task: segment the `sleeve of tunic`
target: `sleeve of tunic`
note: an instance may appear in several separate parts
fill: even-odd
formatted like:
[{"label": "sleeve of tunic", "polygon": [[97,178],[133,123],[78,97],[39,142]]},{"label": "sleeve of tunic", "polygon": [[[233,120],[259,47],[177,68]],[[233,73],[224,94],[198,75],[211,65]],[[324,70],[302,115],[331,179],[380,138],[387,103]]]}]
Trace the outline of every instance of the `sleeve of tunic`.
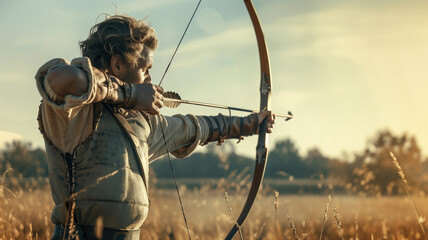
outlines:
[{"label": "sleeve of tunic", "polygon": [[[149,116],[152,126],[152,132],[150,138],[148,139],[149,147],[149,160],[153,161],[167,153],[166,146],[169,152],[174,156],[178,158],[184,158],[194,151],[197,146],[205,142],[208,137],[209,131],[209,127],[206,121],[202,117],[193,115],[175,115],[171,117],[160,115],[155,116],[151,115]],[[163,135],[165,135],[166,147],[165,146]]]},{"label": "sleeve of tunic", "polygon": [[[43,124],[43,130],[46,137],[62,152],[71,152],[78,144],[86,139],[93,131],[93,123],[94,109],[91,103],[95,99],[96,91],[96,86],[90,61],[86,58],[76,58],[70,63],[64,59],[58,58],[49,61],[40,67],[35,76],[38,90],[43,99],[40,108],[40,113]],[[50,71],[58,67],[71,64],[78,67],[86,72],[88,80],[88,91],[79,96],[68,95],[64,97],[64,102],[57,101],[58,97],[45,79],[46,74]]]},{"label": "sleeve of tunic", "polygon": [[[53,59],[41,66],[37,72],[36,77],[36,81],[37,87],[44,100],[50,105],[55,108],[62,111],[72,113],[74,109],[86,104],[92,103],[96,99],[97,91],[97,85],[90,60],[85,57],[73,59],[71,63],[70,63],[64,59],[59,58]],[[51,71],[55,69],[65,65],[72,65],[81,69],[86,73],[88,81],[88,91],[79,96],[66,95],[63,102],[55,101],[59,98],[56,94],[52,89],[47,81],[45,81],[45,76]]]}]

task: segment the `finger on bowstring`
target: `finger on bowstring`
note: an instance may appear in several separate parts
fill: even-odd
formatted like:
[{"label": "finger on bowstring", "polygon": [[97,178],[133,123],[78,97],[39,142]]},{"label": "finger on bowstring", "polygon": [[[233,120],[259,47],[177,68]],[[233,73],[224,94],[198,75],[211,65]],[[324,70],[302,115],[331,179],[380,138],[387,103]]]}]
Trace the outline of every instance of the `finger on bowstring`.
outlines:
[{"label": "finger on bowstring", "polygon": [[160,93],[159,92],[155,92],[155,98],[161,100],[159,101],[163,101],[164,100],[164,96]]},{"label": "finger on bowstring", "polygon": [[161,94],[165,93],[164,92],[164,91],[163,87],[162,87],[158,85],[153,85],[156,87],[156,91],[160,93]]}]

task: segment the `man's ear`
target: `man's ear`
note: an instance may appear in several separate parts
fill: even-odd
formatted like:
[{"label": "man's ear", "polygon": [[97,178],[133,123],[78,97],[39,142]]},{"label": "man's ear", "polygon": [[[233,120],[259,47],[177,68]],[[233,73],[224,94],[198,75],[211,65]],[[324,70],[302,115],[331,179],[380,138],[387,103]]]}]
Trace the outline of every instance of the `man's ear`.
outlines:
[{"label": "man's ear", "polygon": [[116,54],[112,56],[110,63],[110,68],[114,76],[115,75],[116,77],[120,77],[120,76],[125,68],[125,66],[123,58],[119,55]]}]

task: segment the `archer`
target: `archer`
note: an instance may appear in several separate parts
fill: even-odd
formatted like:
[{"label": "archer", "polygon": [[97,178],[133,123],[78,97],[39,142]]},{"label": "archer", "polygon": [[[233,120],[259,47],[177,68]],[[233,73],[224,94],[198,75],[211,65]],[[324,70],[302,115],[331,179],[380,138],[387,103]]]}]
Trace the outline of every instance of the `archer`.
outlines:
[{"label": "archer", "polygon": [[[94,225],[100,216],[103,220],[102,239],[112,239],[119,235],[125,239],[139,239],[141,227],[149,211],[148,182],[149,163],[170,152],[177,158],[182,158],[194,151],[197,146],[216,141],[220,143],[227,139],[257,134],[259,124],[268,117],[268,132],[272,132],[274,116],[269,110],[243,117],[179,115],[165,116],[159,114],[163,104],[163,87],[152,84],[149,72],[153,65],[153,53],[159,43],[155,31],[142,20],[137,20],[129,16],[117,15],[109,17],[92,27],[88,38],[80,43],[82,57],[76,58],[69,62],[60,58],[50,60],[39,69],[36,75],[37,87],[43,99],[41,103],[38,118],[40,130],[45,140],[49,171],[49,180],[55,205],[52,211],[51,219],[55,227],[52,239],[72,238],[95,239]],[[96,184],[101,179],[105,180]]]}]

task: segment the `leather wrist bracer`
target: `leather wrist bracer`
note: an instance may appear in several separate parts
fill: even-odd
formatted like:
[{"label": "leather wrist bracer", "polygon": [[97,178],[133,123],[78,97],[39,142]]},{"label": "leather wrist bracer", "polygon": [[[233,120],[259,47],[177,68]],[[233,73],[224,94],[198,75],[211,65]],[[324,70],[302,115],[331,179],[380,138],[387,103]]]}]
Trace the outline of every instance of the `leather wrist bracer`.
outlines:
[{"label": "leather wrist bracer", "polygon": [[118,90],[114,87],[111,77],[108,76],[107,73],[103,72],[105,79],[105,80],[103,83],[103,85],[107,88],[106,91],[107,92],[105,97],[104,100],[104,101],[109,102],[113,102],[116,100],[117,96],[115,96],[114,92]]},{"label": "leather wrist bracer", "polygon": [[239,139],[238,144],[243,138],[243,136],[250,136],[257,133],[259,127],[257,114],[252,114],[246,117],[228,117],[221,114],[217,116],[204,116],[203,118],[207,121],[209,128],[209,134],[207,140],[202,144],[204,145],[210,142],[214,141],[218,141],[219,146],[226,139]]},{"label": "leather wrist bracer", "polygon": [[105,91],[107,92],[105,97],[103,100],[108,103],[112,103],[124,108],[128,109],[132,109],[136,106],[137,100],[136,96],[137,96],[135,87],[131,84],[122,82],[118,80],[112,76],[108,76],[107,73],[103,72],[105,80],[102,84],[106,89]]},{"label": "leather wrist bracer", "polygon": [[137,102],[137,96],[136,89],[133,84],[126,83],[121,87],[123,87],[124,93],[124,100],[122,105],[121,103],[121,106],[127,109],[132,109],[136,106]]}]

